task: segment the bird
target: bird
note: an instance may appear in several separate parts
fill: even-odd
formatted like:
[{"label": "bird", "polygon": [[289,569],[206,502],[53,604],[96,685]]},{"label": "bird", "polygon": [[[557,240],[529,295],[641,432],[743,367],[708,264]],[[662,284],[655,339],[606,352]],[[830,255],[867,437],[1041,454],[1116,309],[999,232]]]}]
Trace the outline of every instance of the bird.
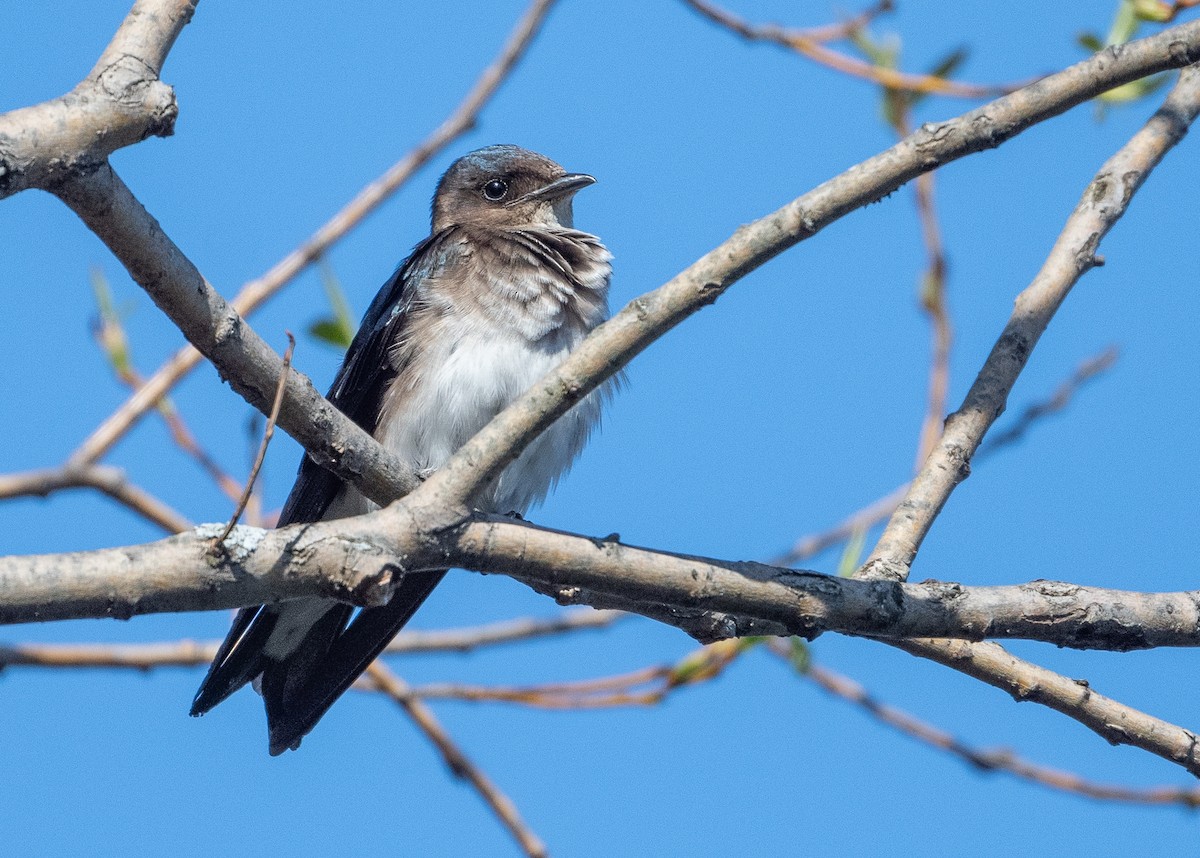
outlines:
[{"label": "bird", "polygon": [[[514,145],[494,145],[470,152],[455,161],[439,179],[432,201],[431,230],[380,289],[365,314],[327,395],[329,401],[422,476],[434,472],[469,438],[567,356],[606,316],[612,256],[597,236],[574,229],[572,203],[576,192],[596,182],[589,174],[568,172],[549,158]],[[271,756],[298,748],[301,740],[410,619],[444,575],[445,571],[403,575],[386,605],[361,609],[334,600],[310,597],[239,610],[193,700],[191,715],[203,715],[244,685],[252,683],[264,699]],[[525,449],[475,502],[483,512],[520,515],[543,499],[576,459],[599,420],[601,408],[616,382],[609,382],[578,403]],[[354,516],[377,508],[355,489],[305,455],[278,519],[278,526]]]}]

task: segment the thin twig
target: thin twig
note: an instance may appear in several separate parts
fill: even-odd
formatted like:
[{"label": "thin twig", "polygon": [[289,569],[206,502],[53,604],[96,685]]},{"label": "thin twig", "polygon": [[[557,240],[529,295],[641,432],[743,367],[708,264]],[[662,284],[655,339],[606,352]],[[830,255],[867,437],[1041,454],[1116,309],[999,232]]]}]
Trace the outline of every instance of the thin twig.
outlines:
[{"label": "thin twig", "polygon": [[[1041,418],[1064,410],[1083,386],[1112,367],[1119,355],[1115,347],[1109,347],[1105,351],[1082,362],[1067,379],[1062,382],[1049,397],[1028,405],[1014,424],[1003,432],[989,437],[977,452],[974,461],[977,463],[1019,441]],[[854,512],[831,528],[801,537],[788,551],[767,561],[773,565],[787,566],[802,562],[839,543],[888,519],[907,493],[910,483],[906,482],[889,493]]]},{"label": "thin twig", "polygon": [[561,709],[607,708],[636,705],[651,705],[660,702],[671,686],[669,679],[674,668],[670,665],[654,665],[623,674],[580,680],[511,687],[474,685],[458,683],[433,683],[413,688],[412,695],[425,699],[451,699],[474,702],[501,702],[516,703],[538,708]]},{"label": "thin twig", "polygon": [[1068,379],[1062,382],[1050,397],[1027,406],[1013,424],[1002,432],[990,435],[981,445],[976,455],[977,460],[1001,448],[1019,442],[1038,419],[1048,415],[1060,412],[1068,405],[1076,393],[1087,383],[1111,368],[1119,357],[1119,349],[1115,346],[1109,346],[1104,351],[1082,363]]},{"label": "thin twig", "polygon": [[1014,91],[1024,84],[988,85],[964,84],[933,75],[911,74],[869,63],[833,50],[822,44],[827,39],[814,37],[814,32],[824,36],[823,30],[814,31],[784,28],[773,25],[754,25],[705,0],[683,0],[684,3],[706,18],[750,41],[767,41],[795,51],[820,64],[839,72],[871,81],[891,89],[973,99],[989,98]]},{"label": "thin twig", "polygon": [[387,647],[386,654],[432,652],[470,652],[480,648],[581,631],[607,628],[630,615],[610,610],[589,609],[568,611],[557,617],[546,619],[527,618],[504,621],[477,627],[428,631],[405,630]]},{"label": "thin twig", "polygon": [[268,417],[263,437],[245,485],[234,511],[224,530],[213,542],[213,550],[218,550],[232,531],[246,507],[266,454],[267,449],[273,435],[282,402],[295,345],[295,339],[291,331],[286,331],[288,344],[283,357],[283,365],[270,414]]},{"label": "thin twig", "polygon": [[[461,136],[474,127],[481,112],[527,51],[555,0],[535,0],[517,23],[498,57],[482,73],[467,96],[439,127],[380,176],[365,187],[321,228],[261,277],[246,284],[231,303],[240,315],[247,316],[291,281],[309,265],[318,259],[402,186],[423,166]],[[98,426],[72,454],[71,463],[94,462],[104,455],[180,380],[203,359],[201,354],[190,344],[178,351],[149,378],[146,383]]]},{"label": "thin twig", "polygon": [[[898,708],[881,702],[868,692],[860,683],[826,668],[810,664],[800,674],[830,694],[857,706],[874,719],[922,743],[947,752],[984,771],[1002,771],[1019,778],[1053,789],[1099,800],[1137,804],[1166,805],[1181,805],[1188,808],[1200,807],[1200,788],[1189,789],[1169,786],[1140,788],[1094,782],[1074,773],[1059,770],[1028,761],[1008,749],[981,749],[973,747],[949,733]],[[780,640],[772,640],[769,645],[772,652],[790,662],[791,658],[786,643]]]},{"label": "thin twig", "polygon": [[730,639],[700,647],[673,664],[652,665],[625,673],[585,679],[524,686],[486,686],[457,683],[434,683],[410,688],[409,693],[413,698],[458,700],[472,702],[504,702],[545,709],[566,710],[658,705],[675,689],[712,680],[723,673],[742,653],[758,644],[761,638],[736,640]]},{"label": "thin twig", "polygon": [[880,0],[878,2],[864,10],[857,15],[844,21],[800,29],[794,31],[802,34],[805,38],[818,43],[825,43],[844,40],[851,37],[866,27],[879,16],[894,11],[894,3],[890,0]]},{"label": "thin twig", "polygon": [[[119,314],[115,309],[110,286],[97,269],[92,278],[98,306],[99,316],[93,333],[98,345],[105,354],[116,378],[133,391],[140,390],[146,382],[134,365],[128,337]],[[155,409],[166,425],[175,445],[197,462],[219,488],[233,501],[237,502],[242,488],[199,443],[170,398],[165,396],[155,404]],[[71,460],[69,467],[84,463]]]},{"label": "thin twig", "polygon": [[122,469],[112,466],[94,465],[66,466],[0,475],[0,500],[30,496],[44,497],[54,492],[67,489],[87,488],[100,491],[169,533],[176,533],[190,529],[193,525],[187,518],[158,498],[130,481]]},{"label": "thin twig", "polygon": [[367,670],[367,675],[380,691],[388,696],[406,712],[438,749],[453,775],[469,782],[476,790],[517,841],[525,853],[532,858],[543,858],[548,854],[545,845],[521,818],[514,804],[464,753],[454,742],[425,703],[412,697],[406,682],[377,660]]},{"label": "thin twig", "polygon": [[[927,257],[927,263],[921,285],[921,306],[930,319],[932,341],[926,413],[920,433],[914,471],[920,468],[940,436],[945,413],[950,374],[950,354],[953,338],[953,330],[946,302],[946,262],[935,205],[935,173],[927,173],[920,176],[915,183],[915,196]],[[902,134],[908,134],[906,123]]]},{"label": "thin twig", "polygon": [[[29,667],[64,669],[130,669],[144,671],[167,667],[190,667],[207,665],[215,657],[218,641],[199,642],[185,639],[177,641],[118,645],[94,643],[52,644],[35,643],[0,646],[0,668]],[[385,650],[385,655],[451,652],[465,653],[488,647],[587,630],[606,628],[628,615],[619,612],[584,609],[568,611],[560,616],[546,619],[522,618],[475,627],[429,631],[403,630]]]}]

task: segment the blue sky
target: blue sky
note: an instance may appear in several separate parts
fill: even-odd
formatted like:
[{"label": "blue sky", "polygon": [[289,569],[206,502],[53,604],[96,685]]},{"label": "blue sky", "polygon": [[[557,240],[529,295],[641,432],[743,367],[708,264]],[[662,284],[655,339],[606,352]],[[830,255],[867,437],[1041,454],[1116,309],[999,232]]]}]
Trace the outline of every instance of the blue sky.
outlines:
[{"label": "blue sky", "polygon": [[[535,521],[667,549],[739,559],[764,559],[892,489],[909,476],[926,390],[929,334],[914,297],[923,255],[909,187],[777,258],[636,359],[599,435]],[[883,728],[754,652],[716,681],[680,691],[656,709],[554,713],[498,705],[434,704],[447,727],[558,855],[832,853],[1005,855],[1047,841],[1060,854],[1186,854],[1198,834],[1194,814],[1096,803],[973,769]],[[747,45],[673,2],[561,2],[526,60],[467,136],[434,162],[329,255],[356,313],[428,228],[428,201],[438,174],[461,152],[495,142],[520,143],[600,180],[576,199],[576,225],[600,235],[615,255],[614,307],[658,285],[742,225],[891,144],[874,89],[768,45]],[[322,854],[395,855],[516,854],[508,836],[386,699],[350,693],[295,753],[269,759],[259,699],[245,691],[200,721],[185,716],[200,670],[74,673],[13,669],[0,675],[0,769],[7,774],[0,833],[11,854]],[[180,99],[176,135],[117,152],[113,165],[175,240],[225,296],[272,265],[444,118],[500,47],[523,2],[320,4],[201,4],[163,71]],[[1101,249],[1108,264],[1084,278],[1058,315],[1014,391],[1010,414],[1047,395],[1083,360],[1116,343],[1119,364],[1016,446],[980,465],[949,502],[915,565],[914,577],[1006,584],[1044,577],[1132,589],[1194,588],[1197,393],[1195,139],[1170,154]],[[70,212],[47,194],[28,192],[0,203],[0,291],[7,303],[0,358],[5,397],[0,472],[58,464],[125,396],[92,345],[89,270],[98,266],[118,294],[139,368],[149,372],[180,345],[181,337]],[[1155,109],[1150,102],[1097,115],[1086,106],[937,174],[955,332],[950,402],[959,399],[1093,172]],[[854,677],[882,698],[983,747],[999,746],[1103,782],[1189,785],[1184,771],[1131,748],[1112,748],[1072,721],[886,647],[828,635],[811,647],[816,662]],[[1106,30],[1115,2],[952,4],[906,0],[874,30],[901,34],[905,67],[921,71],[961,44],[972,49],[961,77],[982,83],[1023,79],[1082,59],[1076,33]],[[682,658],[694,644],[673,629],[634,619],[610,630],[465,656],[413,656],[392,663],[410,681],[539,682],[604,675]],[[61,95],[87,72],[127,10],[124,0],[0,5],[0,32],[17,33],[0,56],[0,111]],[[1194,652],[1080,653],[1018,643],[1013,650],[1171,722],[1197,725]],[[2,553],[80,550],[157,538],[156,529],[98,497],[77,493],[5,504],[0,519]],[[224,520],[230,504],[149,420],[109,459],[196,521]],[[508,578],[454,572],[413,622],[434,629],[559,610]],[[195,432],[231,471],[245,473],[249,409],[206,367],[181,384],[175,399]],[[140,641],[221,636],[228,617],[216,613],[8,628],[4,641]],[[277,348],[326,310],[318,276],[309,271],[251,321]],[[836,19],[833,5],[743,0],[730,6],[751,19],[810,26]],[[279,437],[262,476],[270,503],[283,502],[299,454],[295,443]],[[302,336],[294,362],[324,388],[337,366],[335,351]],[[949,118],[974,103],[929,98],[917,118]],[[836,550],[809,565],[831,572]]]}]

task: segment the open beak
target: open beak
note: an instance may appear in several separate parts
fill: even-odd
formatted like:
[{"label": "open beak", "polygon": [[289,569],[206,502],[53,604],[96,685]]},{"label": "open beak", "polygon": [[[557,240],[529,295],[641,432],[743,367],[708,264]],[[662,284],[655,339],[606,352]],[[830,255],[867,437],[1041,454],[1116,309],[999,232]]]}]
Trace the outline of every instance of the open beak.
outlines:
[{"label": "open beak", "polygon": [[583,188],[595,183],[596,179],[590,175],[579,173],[568,173],[544,186],[527,194],[518,201],[543,200],[556,201],[570,196]]}]

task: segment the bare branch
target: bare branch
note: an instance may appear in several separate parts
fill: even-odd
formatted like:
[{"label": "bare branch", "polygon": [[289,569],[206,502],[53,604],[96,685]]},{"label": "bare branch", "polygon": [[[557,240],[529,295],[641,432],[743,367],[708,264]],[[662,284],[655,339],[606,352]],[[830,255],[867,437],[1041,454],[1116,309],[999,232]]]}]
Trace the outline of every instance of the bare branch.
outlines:
[{"label": "bare branch", "polygon": [[165,58],[179,32],[190,20],[197,0],[138,0],[91,72],[68,94],[46,102],[0,115],[0,199],[29,188],[49,189],[76,172],[93,168],[115,150],[153,136],[170,136],[178,111],[173,90],[157,78]]},{"label": "bare branch", "polygon": [[454,742],[425,703],[411,695],[406,682],[377,660],[367,668],[367,676],[377,689],[388,696],[403,709],[439,750],[446,764],[455,776],[465,780],[472,785],[517,841],[526,855],[536,858],[545,858],[547,851],[545,845],[521,818],[514,804],[465,754]]},{"label": "bare branch", "polygon": [[479,648],[571,633],[576,631],[607,628],[628,615],[618,611],[588,610],[572,610],[557,617],[548,619],[518,619],[477,627],[428,631],[403,630],[384,651],[388,654],[432,652],[471,652]]},{"label": "bare branch", "polygon": [[[639,299],[598,330],[573,356],[473,440],[424,486],[429,495],[443,495],[443,510],[479,491],[546,426],[658,336],[716,297],[744,274],[849,211],[881,196],[904,182],[947,161],[1001,142],[1032,124],[1115,85],[1191,60],[1200,54],[1200,23],[1191,23],[1110,50],[951,122],[928,126],[894,147],[738,233],[659,290]],[[217,295],[106,165],[60,183],[54,190],[101,236],[131,273],[246,399],[265,412],[282,366],[279,359]],[[415,486],[413,473],[323,400],[304,377],[295,372],[290,380],[279,423],[307,448],[314,459],[349,481],[383,504]]]},{"label": "bare branch", "polygon": [[865,79],[891,89],[965,98],[982,99],[1010,92],[1020,85],[986,85],[964,84],[933,75],[911,74],[863,61],[828,48],[824,42],[847,37],[867,24],[873,15],[888,8],[890,4],[881,4],[847,24],[831,29],[822,28],[813,30],[788,28],[772,25],[754,25],[705,0],[682,0],[685,4],[704,17],[749,41],[767,41],[792,50],[824,66],[848,75]]},{"label": "bare branch", "polygon": [[[439,127],[380,176],[365,187],[322,227],[261,277],[246,284],[231,303],[238,314],[246,317],[323,255],[409,180],[418,170],[460,136],[474,127],[481,112],[526,53],[555,0],[534,0],[515,27],[500,54],[484,71],[459,106]],[[74,464],[97,461],[181,379],[201,361],[203,355],[189,344],[181,349],[166,362],[83,442],[69,460]]]},{"label": "bare branch", "polygon": [[98,465],[64,466],[58,468],[44,469],[0,476],[0,500],[22,496],[46,496],[53,492],[65,489],[86,488],[98,490],[172,534],[189,529],[192,525],[184,516],[148,492],[129,481],[124,471],[117,467]]},{"label": "bare branch", "polygon": [[[216,655],[218,641],[199,642],[188,640],[166,642],[115,645],[93,643],[0,645],[0,668],[24,667],[84,669],[130,669],[142,671],[165,667],[191,667],[208,665]],[[549,619],[519,619],[470,628],[423,631],[405,629],[385,649],[386,655],[438,652],[470,652],[482,648],[584,630],[606,628],[626,615],[616,611],[574,610]]]},{"label": "bare branch", "polygon": [[155,77],[160,75],[168,54],[182,29],[191,19],[199,0],[137,0],[89,75],[89,79],[100,79],[111,68],[128,58],[135,58]]},{"label": "bare branch", "polygon": [[[798,570],[666,553],[542,529],[528,524],[477,516],[455,529],[421,530],[404,502],[366,516],[269,530],[235,527],[220,558],[207,551],[221,525],[206,525],[182,535],[142,545],[65,554],[0,558],[0,624],[89,617],[126,617],[146,613],[229,608],[316,595],[367,605],[385,601],[399,573],[416,574],[449,566],[507,574],[555,594],[562,601],[586,601],[605,607],[610,597],[657,617],[662,606],[696,612],[720,612],[732,618],[717,632],[726,638],[760,631],[762,621],[809,638],[827,630],[885,638],[1015,638],[1045,641],[1068,647],[1125,650],[1164,646],[1200,646],[1200,593],[1137,593],[1042,581],[1002,587],[972,587],[936,582],[911,584],[838,578]],[[760,626],[743,625],[739,618],[758,619]]]},{"label": "bare branch", "polygon": [[[829,693],[856,706],[877,720],[920,742],[947,752],[984,771],[1001,771],[1046,787],[1099,800],[1136,804],[1163,805],[1173,804],[1191,808],[1200,807],[1200,789],[1168,786],[1141,788],[1095,782],[1075,774],[1031,762],[1006,749],[983,749],[970,746],[953,735],[898,708],[879,701],[858,682],[819,665],[810,665],[801,675]],[[772,641],[771,650],[785,659],[789,654]]]},{"label": "bare branch", "polygon": [[946,297],[946,263],[936,211],[934,173],[925,173],[915,180],[916,201],[927,257],[927,266],[922,276],[921,289],[921,306],[931,322],[932,342],[926,413],[921,429],[914,470],[919,469],[941,434],[950,379],[950,354],[953,338],[953,333]]},{"label": "bare branch", "polygon": [[1134,709],[1095,691],[1086,680],[1072,679],[1013,656],[997,644],[947,640],[887,642],[913,655],[937,662],[1007,692],[1018,702],[1032,701],[1053,709],[1082,724],[1114,745],[1122,744],[1140,748],[1181,766],[1195,776],[1200,777],[1200,737],[1195,733]]},{"label": "bare branch", "polygon": [[273,436],[286,385],[287,373],[290,367],[295,344],[294,335],[287,331],[288,344],[283,357],[283,370],[280,376],[275,395],[264,432],[244,488],[225,530],[215,539],[212,546],[214,551],[220,551],[223,543],[237,523],[246,508],[265,457],[268,446]]},{"label": "bare branch", "polygon": [[926,125],[890,149],[863,162],[767,216],[745,226],[660,288],[636,299],[589,336],[569,357],[460,449],[454,457],[426,481],[420,491],[444,505],[467,501],[489,484],[545,428],[664,333],[719,296],[744,275],[853,210],[878,199],[921,174],[982,149],[997,146],[1036,123],[1056,115],[1123,82],[1200,60],[1200,22],[1191,22],[1135,42],[1109,48],[1087,60],[952,120]]},{"label": "bare branch", "polygon": [[[1066,645],[1126,649],[1147,646],[1200,646],[1200,593],[1142,594],[1040,582],[1014,587],[971,588],[937,583],[916,584],[831,578],[813,573],[652,552],[612,542],[544,531],[522,522],[473,520],[456,529],[421,532],[406,500],[366,516],[268,531],[236,527],[220,559],[206,550],[221,525],[213,525],[148,545],[57,555],[0,558],[0,623],[236,607],[315,595],[363,605],[381,604],[389,595],[398,573],[456,565],[517,574],[569,602],[590,594],[601,607],[610,597],[662,620],[672,618],[666,607],[676,603],[691,611],[726,612],[721,631],[729,636],[757,628],[743,617],[766,617],[768,624],[811,635],[826,629],[876,636],[933,635],[939,637],[1022,636]],[[1069,679],[1016,659],[994,645],[975,646],[959,641],[891,641],[909,652],[938,660],[1025,699],[1036,700],[1078,720],[1110,741],[1133,744],[1200,774],[1200,744],[1193,733],[1117,703]]]},{"label": "bare branch", "polygon": [[[1099,354],[1084,361],[1046,398],[1028,405],[1011,427],[1000,433],[992,435],[981,445],[974,458],[975,463],[1020,440],[1039,419],[1064,410],[1083,386],[1109,369],[1116,361],[1119,353],[1115,347],[1109,347]],[[786,552],[768,561],[773,565],[786,566],[802,562],[832,546],[849,539],[853,534],[862,532],[889,518],[906,495],[910,484],[906,482],[888,494],[855,511],[831,528],[802,537]]]},{"label": "bare branch", "polygon": [[518,687],[466,685],[459,683],[433,683],[411,689],[412,694],[423,699],[450,699],[474,702],[502,702],[546,709],[587,709],[659,705],[673,692],[683,687],[709,681],[720,675],[744,652],[763,639],[755,638],[743,640],[726,640],[700,647],[673,664],[653,665],[619,675]]},{"label": "bare branch", "polygon": [[1005,409],[1010,392],[1036,344],[1071,289],[1084,273],[1103,262],[1096,254],[1100,241],[1123,215],[1137,190],[1162,158],[1185,134],[1200,110],[1200,67],[1186,68],[1162,107],[1126,145],[1103,165],[1082,196],[1040,272],[1016,300],[1013,313],[958,411],[948,417],[943,435],[896,511],[859,576],[904,580],[924,538],[955,487],[969,475],[971,459],[989,428]]},{"label": "bare branch", "polygon": [[[206,281],[136,199],[106,162],[90,173],[76,175],[55,187],[55,192],[114,253],[133,277],[184,333],[218,368],[225,378],[249,403],[269,415],[278,379],[285,373],[282,360],[238,315]],[[280,411],[278,424],[304,445],[314,460],[357,485],[366,495],[382,504],[414,488],[418,481],[411,467],[383,449],[374,439],[326,401],[305,376],[292,369],[287,372],[287,392]]]},{"label": "bare branch", "polygon": [[1017,442],[1023,438],[1033,424],[1042,417],[1062,411],[1085,384],[1105,372],[1114,365],[1119,355],[1119,350],[1114,346],[1109,346],[1103,352],[1081,363],[1069,378],[1062,382],[1048,398],[1027,406],[1013,424],[1002,432],[990,435],[981,445],[976,454],[976,460],[1000,448]]},{"label": "bare branch", "polygon": [[[117,379],[135,392],[144,385],[145,381],[134,365],[131,348],[120,313],[115,308],[111,288],[97,268],[92,274],[93,288],[97,300],[99,316],[93,332],[94,338],[106,357]],[[191,457],[224,493],[236,503],[242,493],[242,485],[225,471],[211,454],[201,446],[170,398],[165,396],[156,405],[155,409],[165,424],[174,443],[182,452]],[[85,469],[93,463],[88,460],[79,460],[73,456],[62,466],[64,470]],[[259,520],[253,524],[262,525]]]}]

